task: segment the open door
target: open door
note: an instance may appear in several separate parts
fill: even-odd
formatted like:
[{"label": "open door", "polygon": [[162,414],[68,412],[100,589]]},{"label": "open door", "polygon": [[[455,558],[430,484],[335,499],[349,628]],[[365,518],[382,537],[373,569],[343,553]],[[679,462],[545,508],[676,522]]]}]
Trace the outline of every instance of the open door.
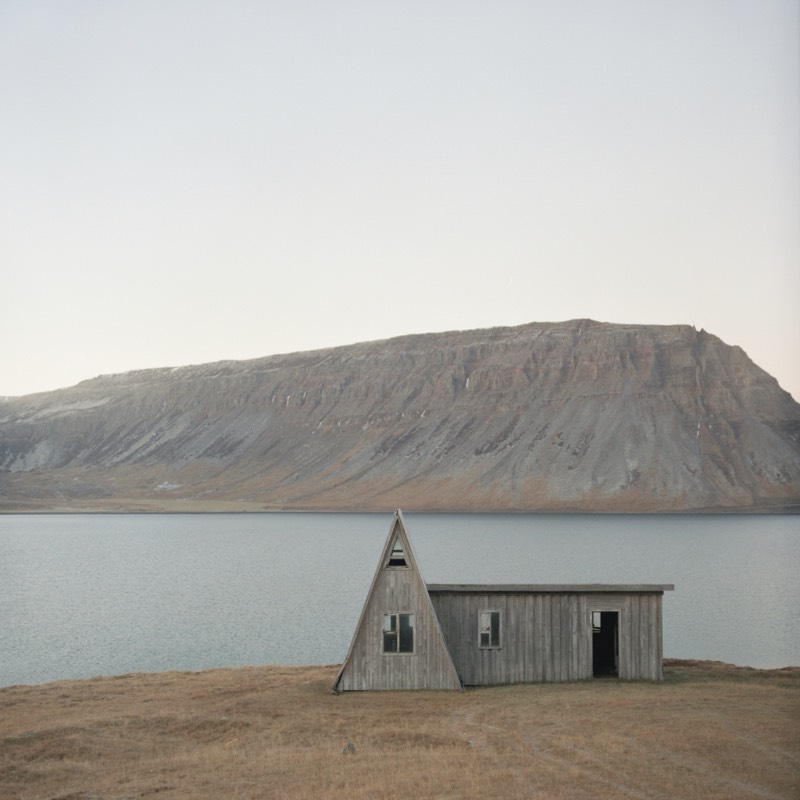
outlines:
[{"label": "open door", "polygon": [[592,645],[593,677],[617,677],[619,662],[619,639],[618,635],[619,623],[619,611],[592,611]]}]

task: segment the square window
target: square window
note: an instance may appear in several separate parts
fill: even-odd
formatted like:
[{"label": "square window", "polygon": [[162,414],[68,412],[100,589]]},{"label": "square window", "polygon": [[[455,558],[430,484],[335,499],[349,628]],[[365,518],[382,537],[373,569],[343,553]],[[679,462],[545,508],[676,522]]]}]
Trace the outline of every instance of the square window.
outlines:
[{"label": "square window", "polygon": [[481,611],[479,615],[479,644],[481,648],[500,648],[500,611]]},{"label": "square window", "polygon": [[383,628],[383,650],[385,654],[408,653],[414,653],[414,631],[415,619],[413,614],[385,614]]}]

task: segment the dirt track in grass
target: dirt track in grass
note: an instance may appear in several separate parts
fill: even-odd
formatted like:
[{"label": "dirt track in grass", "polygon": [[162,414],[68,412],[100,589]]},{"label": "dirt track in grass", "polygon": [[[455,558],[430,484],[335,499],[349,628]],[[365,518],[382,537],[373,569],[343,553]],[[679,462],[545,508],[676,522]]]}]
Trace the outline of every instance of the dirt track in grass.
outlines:
[{"label": "dirt track in grass", "polygon": [[662,685],[608,680],[552,685],[522,685],[453,692],[329,693],[336,667],[272,667],[225,669],[198,673],[143,674],[0,689],[0,799],[84,800],[218,798],[460,798],[704,798],[796,798],[800,796],[800,669],[753,670],[712,662],[667,661]]}]

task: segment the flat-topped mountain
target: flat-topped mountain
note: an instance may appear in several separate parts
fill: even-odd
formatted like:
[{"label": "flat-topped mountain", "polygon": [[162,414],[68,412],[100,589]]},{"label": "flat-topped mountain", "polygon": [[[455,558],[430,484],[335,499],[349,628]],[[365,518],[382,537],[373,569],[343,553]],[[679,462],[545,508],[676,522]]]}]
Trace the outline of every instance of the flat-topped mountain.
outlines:
[{"label": "flat-topped mountain", "polygon": [[0,510],[201,510],[256,509],[533,511],[538,510],[634,511],[770,508],[800,504],[800,405],[740,349],[689,326],[618,325],[580,320],[513,327],[409,336],[309,352],[98,377],[68,389],[0,400]]}]

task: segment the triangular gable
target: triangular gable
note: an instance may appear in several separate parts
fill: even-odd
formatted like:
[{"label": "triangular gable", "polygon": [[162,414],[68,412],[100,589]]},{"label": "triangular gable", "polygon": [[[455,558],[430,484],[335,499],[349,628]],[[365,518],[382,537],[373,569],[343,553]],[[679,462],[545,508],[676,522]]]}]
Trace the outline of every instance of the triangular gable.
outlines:
[{"label": "triangular gable", "polygon": [[[443,636],[440,625],[408,537],[401,510],[396,510],[395,514],[344,662],[332,686],[332,690],[426,688],[461,689],[461,684]],[[396,613],[415,615],[415,649],[412,655],[388,655],[383,652],[381,632],[385,614]]]}]

